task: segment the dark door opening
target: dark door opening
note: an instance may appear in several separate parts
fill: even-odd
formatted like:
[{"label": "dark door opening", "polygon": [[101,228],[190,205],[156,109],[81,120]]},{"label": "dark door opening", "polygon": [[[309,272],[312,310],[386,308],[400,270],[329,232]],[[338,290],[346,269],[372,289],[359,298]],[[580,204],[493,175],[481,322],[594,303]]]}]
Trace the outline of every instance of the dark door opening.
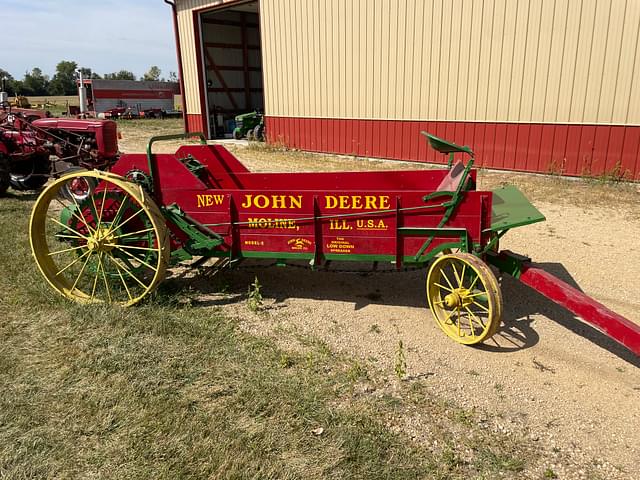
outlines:
[{"label": "dark door opening", "polygon": [[259,1],[255,0],[213,10],[200,15],[201,26],[202,54],[206,103],[210,137],[215,138],[230,137],[235,126],[235,116],[257,110],[263,113],[264,101],[260,31]]}]

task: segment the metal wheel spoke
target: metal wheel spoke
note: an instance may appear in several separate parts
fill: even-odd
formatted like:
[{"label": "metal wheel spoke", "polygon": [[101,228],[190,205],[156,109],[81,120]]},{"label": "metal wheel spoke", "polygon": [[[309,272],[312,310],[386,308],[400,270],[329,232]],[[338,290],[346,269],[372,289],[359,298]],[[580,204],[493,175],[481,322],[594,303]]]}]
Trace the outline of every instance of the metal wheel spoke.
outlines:
[{"label": "metal wheel spoke", "polygon": [[102,270],[102,275],[104,282],[108,298],[110,304],[112,301],[112,299],[108,282],[106,274],[102,260],[102,253],[101,253],[98,259],[99,265],[99,270]]},{"label": "metal wheel spoke", "polygon": [[[119,265],[127,275],[130,276],[140,284],[143,288],[147,289],[149,287],[146,285],[140,280],[127,268],[123,265]],[[118,265],[116,261],[115,257],[111,256],[111,260],[115,263],[114,264]]]},{"label": "metal wheel spoke", "polygon": [[115,230],[114,225],[118,222],[120,221],[123,208],[125,204],[129,203],[129,197],[125,196],[121,202],[115,215],[108,233],[110,233]]},{"label": "metal wheel spoke", "polygon": [[487,292],[483,291],[473,294],[466,295],[466,298],[473,298],[479,296],[487,295]]},{"label": "metal wheel spoke", "polygon": [[467,310],[468,314],[469,324],[471,328],[472,332],[472,334],[475,338],[475,331],[473,326],[472,317],[478,320],[478,322],[483,329],[484,327],[481,321],[480,320],[467,306],[463,307]]},{"label": "metal wheel spoke", "polygon": [[119,239],[120,239],[138,234],[143,233],[154,231],[154,228],[152,227],[145,229],[134,232],[131,232],[124,234],[119,235],[114,238]]},{"label": "metal wheel spoke", "polygon": [[463,288],[464,278],[466,277],[464,277],[466,269],[466,263],[463,263],[462,274],[461,272],[459,287],[462,288]]},{"label": "metal wheel spoke", "polygon": [[109,256],[104,257],[108,259],[112,263],[113,263],[116,268],[116,270],[123,285],[130,301],[132,301],[134,297],[132,297],[129,289],[126,282],[125,281],[120,268],[116,262]]},{"label": "metal wheel spoke", "polygon": [[48,217],[49,219],[59,225],[77,235],[81,238],[88,241],[88,237],[81,234],[72,228],[67,225],[64,224],[56,219],[52,217]]},{"label": "metal wheel spoke", "polygon": [[489,308],[488,308],[483,305],[479,303],[474,300],[473,303],[473,304],[477,306],[483,310],[488,313],[490,312]]},{"label": "metal wheel spoke", "polygon": [[83,264],[81,269],[73,284],[71,289],[72,291],[75,289],[78,282],[84,272],[85,269],[89,259],[91,258],[91,255],[88,255],[84,263]]},{"label": "metal wheel spoke", "polygon": [[141,247],[130,245],[110,244],[105,245],[107,246],[122,249],[132,249],[145,251],[154,252],[159,252],[159,249],[155,248],[145,247]]},{"label": "metal wheel spoke", "polygon": [[[104,206],[106,199],[106,197],[107,189],[105,188],[104,187],[102,200],[100,208],[100,212],[98,216],[96,230],[98,230],[99,232],[102,222],[102,218],[104,211]],[[92,194],[91,197],[94,207],[97,210],[93,196]]]},{"label": "metal wheel spoke", "polygon": [[93,230],[89,225],[83,212],[73,194],[70,195],[73,200],[73,201],[81,215],[84,222],[90,232],[92,231],[95,233],[96,230]]},{"label": "metal wheel spoke", "polygon": [[[76,218],[80,223],[85,225],[89,230],[91,232],[93,231],[92,230],[78,206],[78,209],[80,212],[83,218],[79,217],[75,212],[70,212],[72,216]],[[59,198],[55,198],[55,199],[63,208],[64,209],[68,209],[69,207],[62,202]]]},{"label": "metal wheel spoke", "polygon": [[454,276],[458,284],[458,287],[462,287],[462,284],[461,279],[459,276],[454,262],[452,262],[451,265],[453,270]]},{"label": "metal wheel spoke", "polygon": [[452,310],[446,317],[444,321],[444,324],[446,324],[450,321],[451,317],[455,312],[455,310]]},{"label": "metal wheel spoke", "polygon": [[109,232],[109,233],[120,228],[121,228],[134,218],[138,216],[140,213],[144,212],[144,207],[141,207],[136,213],[130,216],[124,221],[121,223],[116,225],[114,220],[111,226]]},{"label": "metal wheel spoke", "polygon": [[71,247],[66,249],[50,252],[46,255],[50,256],[54,255],[68,252],[73,251],[84,248],[87,246],[85,245],[80,245],[82,246]]},{"label": "metal wheel spoke", "polygon": [[133,255],[125,250],[120,247],[122,246],[116,246],[115,248],[119,250],[133,259],[141,263],[149,268],[154,271],[157,271],[157,268],[150,265],[146,262]]},{"label": "metal wheel spoke", "polygon": [[69,268],[74,265],[81,260],[81,259],[90,254],[89,250],[85,251],[82,255],[78,257],[73,261],[65,267],[58,271],[55,276],[59,275]]},{"label": "metal wheel spoke", "polygon": [[447,283],[451,289],[450,291],[453,292],[455,289],[450,281],[447,276],[444,270],[444,268],[441,272],[443,277],[444,277]]},{"label": "metal wheel spoke", "polygon": [[70,235],[58,234],[54,234],[54,235],[56,239],[60,238],[77,239],[83,239],[85,238],[77,235]]},{"label": "metal wheel spoke", "polygon": [[[94,277],[92,289],[91,294],[91,298],[92,300],[95,296],[95,293],[98,281],[99,271],[100,270],[96,269],[96,272]],[[98,259],[101,257],[103,253],[101,251],[98,255]]]},{"label": "metal wheel spoke", "polygon": [[460,311],[459,306],[456,310],[457,318],[457,327],[458,335],[460,338],[461,334],[461,328],[460,315]]},{"label": "metal wheel spoke", "polygon": [[445,290],[453,293],[454,290],[444,286],[444,285],[439,284],[441,283],[434,282],[434,286],[435,285]]},{"label": "metal wheel spoke", "polygon": [[472,292],[476,284],[480,277],[479,275],[476,275],[476,277],[473,281],[469,288],[467,289]]}]

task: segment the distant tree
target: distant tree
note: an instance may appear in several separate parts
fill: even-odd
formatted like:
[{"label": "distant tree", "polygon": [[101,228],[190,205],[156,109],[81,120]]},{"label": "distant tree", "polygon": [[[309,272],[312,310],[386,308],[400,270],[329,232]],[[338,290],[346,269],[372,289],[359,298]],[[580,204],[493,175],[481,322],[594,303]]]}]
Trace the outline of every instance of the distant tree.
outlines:
[{"label": "distant tree", "polygon": [[56,72],[51,81],[49,90],[52,95],[73,95],[76,91],[76,75],[77,63],[73,61],[65,61],[63,60],[56,65]]},{"label": "distant tree", "polygon": [[20,93],[24,95],[33,95],[37,96],[42,95],[48,95],[49,77],[43,74],[42,70],[38,67],[34,67],[31,72],[26,72],[22,84]]},{"label": "distant tree", "polygon": [[159,81],[160,79],[161,74],[161,70],[159,67],[155,66],[151,66],[147,72],[143,75],[142,79],[146,81]]},{"label": "distant tree", "polygon": [[15,96],[15,84],[16,82],[14,78],[10,73],[5,70],[1,68],[0,69],[0,81],[5,78],[6,82],[6,90],[10,97],[11,96]]},{"label": "distant tree", "polygon": [[83,68],[79,68],[79,69],[82,73],[84,79],[101,79],[102,77],[98,74],[94,72],[93,72],[91,68],[81,67]]},{"label": "distant tree", "polygon": [[178,78],[176,72],[172,71],[170,71],[169,74],[169,79],[167,79],[171,82],[178,82]]},{"label": "distant tree", "polygon": [[126,70],[119,70],[121,71],[110,73],[108,73],[103,75],[103,79],[108,80],[136,80],[136,76],[131,72]]}]

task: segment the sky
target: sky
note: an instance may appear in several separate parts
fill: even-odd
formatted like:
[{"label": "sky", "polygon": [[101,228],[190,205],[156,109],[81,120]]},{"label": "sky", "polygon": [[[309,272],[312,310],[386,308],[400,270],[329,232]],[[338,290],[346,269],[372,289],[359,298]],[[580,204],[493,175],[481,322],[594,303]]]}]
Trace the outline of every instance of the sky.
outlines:
[{"label": "sky", "polygon": [[39,67],[46,75],[53,76],[56,64],[62,60],[76,61],[80,67],[87,67],[100,74],[126,69],[141,77],[152,65],[157,65],[162,71],[162,76],[166,78],[170,71],[177,71],[177,66],[171,7],[160,0],[0,0],[0,15],[3,44],[0,48],[0,67],[18,79],[34,67]]}]

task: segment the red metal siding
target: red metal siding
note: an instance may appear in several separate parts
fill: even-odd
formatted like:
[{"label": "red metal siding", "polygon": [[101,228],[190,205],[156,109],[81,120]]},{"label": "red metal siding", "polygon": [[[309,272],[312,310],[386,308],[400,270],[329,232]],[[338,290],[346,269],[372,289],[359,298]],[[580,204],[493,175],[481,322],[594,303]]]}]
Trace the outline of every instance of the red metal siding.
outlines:
[{"label": "red metal siding", "polygon": [[188,132],[205,132],[205,125],[203,121],[203,116],[200,114],[186,114],[186,120]]},{"label": "red metal siding", "polygon": [[292,117],[266,117],[269,142],[280,142],[289,147],[313,151],[425,162],[442,163],[447,159],[427,148],[425,139],[419,132],[423,130],[459,144],[470,146],[476,153],[476,165],[492,168],[542,173],[555,173],[574,176],[595,175],[617,172],[627,172],[626,177],[640,181],[640,161],[638,157],[640,146],[640,126],[580,125],[528,123],[458,122],[296,118]]}]

